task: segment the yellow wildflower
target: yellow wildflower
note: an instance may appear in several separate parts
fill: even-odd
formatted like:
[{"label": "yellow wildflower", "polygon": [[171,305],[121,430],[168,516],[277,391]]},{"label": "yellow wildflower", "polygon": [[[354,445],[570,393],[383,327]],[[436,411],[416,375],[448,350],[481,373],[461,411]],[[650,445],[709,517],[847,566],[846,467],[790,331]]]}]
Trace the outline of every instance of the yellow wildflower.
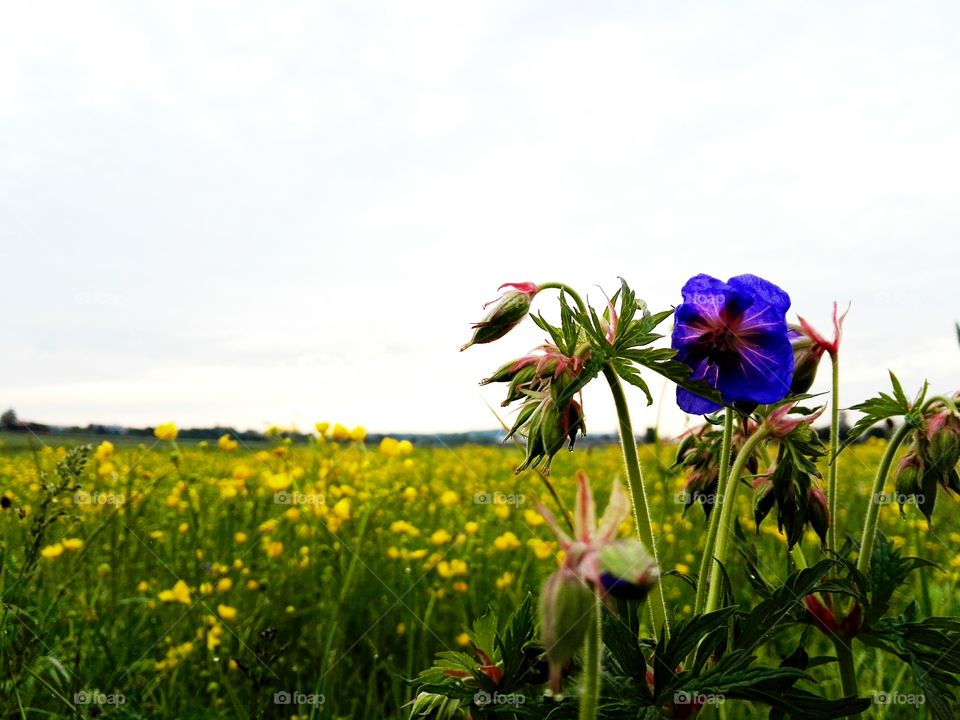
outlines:
[{"label": "yellow wildflower", "polygon": [[430,535],[430,542],[435,545],[442,545],[448,543],[452,538],[451,534],[444,529],[438,529]]},{"label": "yellow wildflower", "polygon": [[178,430],[176,426],[173,422],[169,422],[158,425],[155,429],[154,436],[160,440],[167,440],[172,441],[176,439],[178,434]]},{"label": "yellow wildflower", "polygon": [[521,544],[514,532],[508,531],[494,539],[494,547],[500,551],[509,551],[518,548]]},{"label": "yellow wildflower", "polygon": [[191,594],[189,586],[182,580],[178,580],[171,590],[162,590],[158,595],[158,599],[164,602],[178,602],[187,605],[191,605]]},{"label": "yellow wildflower", "polygon": [[41,549],[41,554],[44,559],[54,560],[64,553],[64,546],[60,543],[54,543],[56,544],[49,545]]}]

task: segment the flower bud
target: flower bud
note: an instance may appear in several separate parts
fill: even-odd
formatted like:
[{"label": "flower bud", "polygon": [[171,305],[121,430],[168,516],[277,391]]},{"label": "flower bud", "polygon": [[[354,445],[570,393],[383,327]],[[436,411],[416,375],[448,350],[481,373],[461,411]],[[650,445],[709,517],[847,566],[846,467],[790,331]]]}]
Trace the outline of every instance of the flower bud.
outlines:
[{"label": "flower bud", "polygon": [[[564,408],[558,409],[551,398],[538,399],[531,399],[521,412],[521,416],[526,424],[527,446],[527,454],[525,460],[517,469],[517,473],[544,463],[544,471],[548,473],[553,457],[567,444],[571,450],[578,434],[585,435],[585,422],[583,410],[576,400],[569,400]],[[532,405],[534,409],[528,415],[524,415],[524,409]],[[515,427],[519,427],[519,419]]]},{"label": "flower bud", "polygon": [[635,600],[643,600],[659,579],[659,568],[644,546],[638,540],[623,540],[613,542],[601,548],[598,554],[600,584],[603,593],[617,598]]},{"label": "flower bud", "polygon": [[485,385],[497,382],[511,382],[514,378],[521,370],[529,369],[531,378],[534,372],[533,363],[527,361],[526,357],[510,361],[499,368],[490,376],[480,381],[480,385]]},{"label": "flower bud", "polygon": [[[798,439],[809,437],[813,432],[810,426],[823,412],[826,406],[822,406],[812,411],[797,407],[796,403],[789,403],[780,406],[769,415],[766,422],[773,437],[781,438],[793,433],[797,434]],[[798,411],[791,415],[792,410]]]},{"label": "flower bud", "polygon": [[904,500],[908,498],[915,498],[920,492],[920,481],[923,474],[923,463],[917,454],[911,452],[904,456],[900,462],[895,472],[895,491],[899,507],[901,518],[905,517],[904,509]]},{"label": "flower bud", "polygon": [[838,625],[832,613],[814,593],[806,596],[802,599],[807,610],[808,618],[820,629],[826,634],[831,635],[835,635],[838,629]]},{"label": "flower bud", "polygon": [[918,509],[923,513],[929,524],[931,521],[934,510],[937,497],[937,490],[941,477],[941,473],[934,468],[928,467],[923,472],[920,482],[920,494],[916,496]]},{"label": "flower bud", "polygon": [[807,520],[821,540],[821,545],[822,549],[826,549],[826,544],[827,532],[831,521],[827,499],[820,487],[812,486],[808,489],[807,504]]},{"label": "flower bud", "polygon": [[761,523],[774,507],[776,498],[772,478],[768,475],[755,478],[753,484],[753,511],[757,534],[759,534],[759,528]]},{"label": "flower bud", "polygon": [[473,324],[474,333],[470,341],[461,347],[462,351],[475,344],[483,344],[492,342],[504,336],[518,324],[529,312],[532,300],[538,291],[538,287],[532,283],[509,283],[502,285],[500,289],[511,288],[498,299],[493,302],[493,307],[481,321]]},{"label": "flower bud", "polygon": [[794,370],[790,388],[790,394],[802,394],[807,392],[813,384],[824,352],[824,347],[816,343],[798,326],[790,325],[790,339],[794,354]]},{"label": "flower bud", "polygon": [[560,693],[563,668],[581,648],[591,623],[594,619],[595,594],[585,582],[571,569],[563,567],[548,578],[541,593],[540,606],[542,640],[550,667],[550,688],[555,693]]},{"label": "flower bud", "polygon": [[951,415],[945,417],[931,434],[926,454],[932,465],[944,472],[954,467],[960,459],[960,429],[955,418]]}]

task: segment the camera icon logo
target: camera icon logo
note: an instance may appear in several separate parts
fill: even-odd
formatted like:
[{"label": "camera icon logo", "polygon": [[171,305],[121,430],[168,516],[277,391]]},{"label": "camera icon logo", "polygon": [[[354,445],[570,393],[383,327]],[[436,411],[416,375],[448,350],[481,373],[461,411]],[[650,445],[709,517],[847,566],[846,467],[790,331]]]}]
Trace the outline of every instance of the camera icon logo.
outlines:
[{"label": "camera icon logo", "polygon": [[292,498],[291,493],[284,491],[274,493],[274,503],[281,505],[290,505],[292,502]]},{"label": "camera icon logo", "polygon": [[273,698],[274,704],[283,705],[287,705],[291,704],[293,699],[291,694],[285,691],[275,692]]}]

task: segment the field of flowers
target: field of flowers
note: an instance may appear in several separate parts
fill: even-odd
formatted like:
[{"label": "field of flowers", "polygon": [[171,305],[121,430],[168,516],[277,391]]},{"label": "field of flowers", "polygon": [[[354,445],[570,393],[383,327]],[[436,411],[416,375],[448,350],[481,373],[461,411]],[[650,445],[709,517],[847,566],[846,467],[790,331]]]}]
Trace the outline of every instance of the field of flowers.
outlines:
[{"label": "field of flowers", "polygon": [[[199,717],[406,718],[416,689],[411,682],[439,651],[467,646],[466,628],[489,608],[503,617],[559,566],[555,538],[534,506],[534,495],[558,512],[537,472],[513,473],[524,452],[516,447],[419,448],[389,438],[376,445],[364,442],[364,431],[338,428],[334,437],[322,423],[316,441],[298,445],[276,432],[273,443],[251,448],[227,436],[212,444],[177,441],[173,425],[158,427],[157,438],[139,445],[80,444],[7,443],[0,453],[0,584],[3,602],[0,639],[0,717]],[[695,594],[683,577],[696,576],[706,528],[702,510],[693,506],[683,517],[685,477],[673,467],[675,445],[640,447],[669,604],[690,615]],[[896,544],[938,562],[944,573],[937,582],[911,584],[926,614],[953,614],[960,536],[948,527],[930,529],[913,507],[902,521],[895,503],[881,506],[880,528]],[[589,474],[602,508],[614,478],[624,476],[620,449],[609,445],[557,456],[550,478],[564,506],[573,507],[576,470]],[[853,446],[840,458],[840,526],[859,528],[861,513],[883,440]],[[775,523],[765,523],[755,538],[750,493],[738,495],[741,525],[760,551],[756,566],[772,582],[787,576],[787,553]],[[870,652],[859,669],[864,691],[911,693],[909,677]],[[835,671],[826,666],[809,670],[826,687],[839,686]],[[736,595],[751,593],[739,563],[730,573]],[[803,549],[813,561],[820,543],[810,530]],[[790,654],[797,637],[783,640],[782,655]],[[896,717],[878,706],[865,716]],[[705,708],[702,717],[716,717],[717,709]],[[752,717],[768,716],[759,705]]]}]

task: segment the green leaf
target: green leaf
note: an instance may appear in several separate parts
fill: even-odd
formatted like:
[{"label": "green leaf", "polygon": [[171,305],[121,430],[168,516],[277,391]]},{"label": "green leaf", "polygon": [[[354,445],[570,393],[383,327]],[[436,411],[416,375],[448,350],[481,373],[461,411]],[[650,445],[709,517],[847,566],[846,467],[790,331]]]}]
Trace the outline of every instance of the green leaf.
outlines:
[{"label": "green leaf", "polygon": [[869,624],[879,619],[888,611],[893,593],[906,579],[912,571],[925,567],[934,567],[939,569],[936,564],[918,557],[904,557],[886,537],[883,533],[878,533],[876,539],[870,564],[870,602],[864,619]]},{"label": "green leaf", "polygon": [[621,361],[615,361],[613,366],[619,377],[630,384],[640,389],[646,397],[648,406],[653,405],[653,398],[648,386],[638,372],[628,364]]},{"label": "green leaf", "polygon": [[926,705],[937,720],[952,720],[955,701],[954,688],[960,685],[960,619],[945,617],[933,617],[917,622],[913,621],[914,608],[909,608],[904,614],[896,618],[887,618],[862,631],[858,636],[863,643],[897,656],[914,670],[916,680],[925,697]]},{"label": "green leaf", "polygon": [[[847,447],[854,442],[865,432],[876,423],[888,418],[902,416],[907,417],[911,412],[911,405],[899,381],[893,372],[889,371],[890,378],[893,388],[893,395],[882,392],[875,397],[855,405],[850,408],[864,414],[849,431],[846,438],[837,451],[834,458]],[[921,394],[925,394],[925,389]]]}]

